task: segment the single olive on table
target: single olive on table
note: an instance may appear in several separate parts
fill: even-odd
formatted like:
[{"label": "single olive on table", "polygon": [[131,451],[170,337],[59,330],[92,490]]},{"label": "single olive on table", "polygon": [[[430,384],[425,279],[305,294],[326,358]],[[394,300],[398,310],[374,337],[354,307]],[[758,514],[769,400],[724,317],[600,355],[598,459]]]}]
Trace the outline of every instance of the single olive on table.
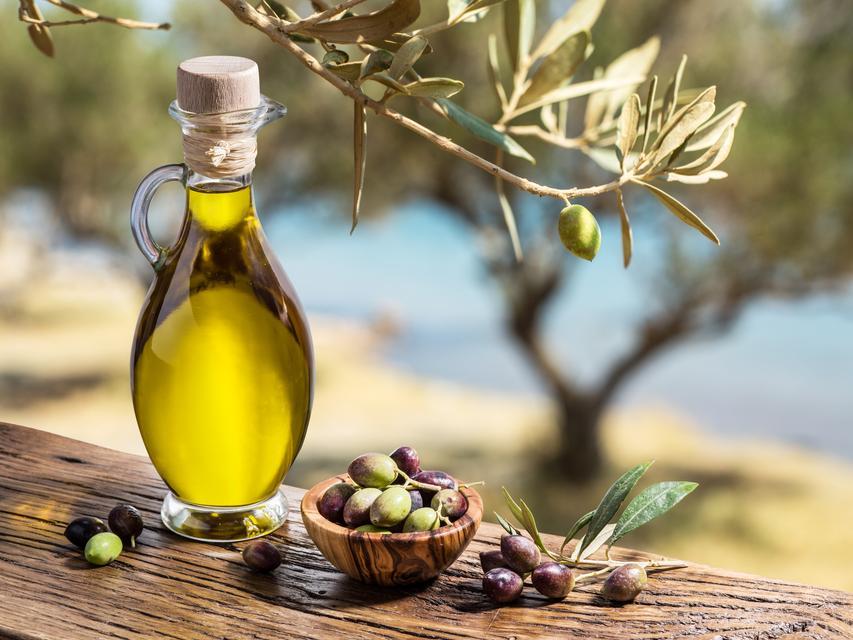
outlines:
[{"label": "single olive on table", "polygon": [[246,545],[242,552],[242,557],[246,565],[256,572],[263,573],[271,572],[281,564],[282,560],[281,555],[277,548],[271,543],[265,540],[255,540]]},{"label": "single olive on table", "polygon": [[84,558],[91,564],[98,566],[103,566],[108,564],[115,560],[121,553],[123,548],[123,542],[116,534],[109,532],[104,532],[93,535],[86,544],[84,551]]},{"label": "single olive on table", "polygon": [[523,589],[523,580],[518,574],[509,569],[503,568],[493,568],[484,575],[482,583],[483,589],[487,596],[495,602],[501,604],[505,604],[513,601],[517,599],[521,596]]},{"label": "single olive on table", "polygon": [[538,566],[541,560],[541,554],[539,549],[534,542],[530,539],[521,535],[504,535],[501,540],[501,553],[508,567],[520,574],[525,574],[530,572]]},{"label": "single olive on table", "polygon": [[647,575],[645,569],[637,564],[625,564],[612,571],[605,581],[601,591],[603,597],[614,602],[624,603],[633,601],[646,586],[647,582]]},{"label": "single olive on table", "polygon": [[317,510],[325,519],[362,533],[409,533],[423,531],[432,531],[451,524],[464,516],[468,509],[468,500],[459,488],[465,488],[452,475],[440,470],[422,470],[419,453],[411,446],[401,446],[389,455],[374,452],[362,454],[351,461],[347,468],[348,480],[331,485],[317,501]]},{"label": "single olive on table", "polygon": [[136,540],[141,534],[144,528],[144,523],[140,512],[133,506],[126,504],[121,504],[113,508],[109,514],[108,521],[110,530],[120,538],[125,546],[135,547]]},{"label": "single olive on table", "polygon": [[85,516],[77,518],[71,521],[67,526],[64,533],[65,537],[73,544],[80,549],[84,549],[89,540],[96,534],[109,531],[106,524],[98,518]]}]

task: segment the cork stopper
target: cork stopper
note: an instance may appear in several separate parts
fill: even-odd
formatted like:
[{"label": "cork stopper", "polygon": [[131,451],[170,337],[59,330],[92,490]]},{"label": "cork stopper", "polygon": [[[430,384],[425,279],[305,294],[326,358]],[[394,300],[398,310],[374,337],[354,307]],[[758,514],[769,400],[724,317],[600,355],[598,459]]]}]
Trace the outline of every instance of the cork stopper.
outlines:
[{"label": "cork stopper", "polygon": [[183,61],[177,68],[177,101],[179,108],[190,113],[203,114],[215,114],[258,107],[261,103],[258,68],[254,61],[246,58],[233,56],[204,56]]}]

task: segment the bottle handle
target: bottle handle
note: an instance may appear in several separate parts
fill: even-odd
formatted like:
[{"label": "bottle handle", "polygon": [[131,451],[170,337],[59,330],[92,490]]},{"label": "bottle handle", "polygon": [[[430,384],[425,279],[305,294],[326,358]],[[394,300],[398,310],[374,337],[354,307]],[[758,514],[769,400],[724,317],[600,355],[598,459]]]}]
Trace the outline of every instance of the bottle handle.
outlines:
[{"label": "bottle handle", "polygon": [[182,164],[170,164],[159,167],[148,174],[140,183],[134,195],[131,206],[131,230],[137,245],[142,253],[156,271],[161,267],[169,250],[157,244],[151,236],[148,220],[148,212],[151,201],[157,189],[164,183],[175,181],[185,184],[188,172],[186,165]]}]

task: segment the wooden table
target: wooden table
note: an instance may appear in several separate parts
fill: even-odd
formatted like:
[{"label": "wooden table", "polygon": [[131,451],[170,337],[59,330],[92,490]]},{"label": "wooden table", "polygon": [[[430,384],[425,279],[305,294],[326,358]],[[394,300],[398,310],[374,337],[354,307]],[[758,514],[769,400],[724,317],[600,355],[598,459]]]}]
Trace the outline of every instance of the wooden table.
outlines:
[{"label": "wooden table", "polygon": [[[253,575],[241,562],[238,545],[217,546],[186,541],[167,532],[159,521],[159,508],[165,489],[148,460],[34,430],[0,423],[0,638],[169,638],[181,640],[196,638],[317,638],[347,640],[383,638],[594,638],[598,639],[675,638],[787,639],[853,638],[853,596],[847,593],[755,577],[697,565],[653,577],[636,603],[620,607],[607,606],[589,585],[580,588],[560,603],[548,602],[530,589],[513,606],[495,607],[481,595],[478,551],[496,547],[501,529],[485,523],[467,551],[444,576],[425,586],[384,590],[355,583],[335,571],[316,550],[302,526],[297,506],[303,490],[287,487],[292,506],[289,523],[272,537],[284,552],[284,563],[273,575]],[[67,521],[80,514],[104,517],[117,502],[130,502],[142,510],[147,527],[136,550],[126,551],[112,566],[91,569],[62,535]],[[616,557],[646,558],[646,554],[620,549]]]}]

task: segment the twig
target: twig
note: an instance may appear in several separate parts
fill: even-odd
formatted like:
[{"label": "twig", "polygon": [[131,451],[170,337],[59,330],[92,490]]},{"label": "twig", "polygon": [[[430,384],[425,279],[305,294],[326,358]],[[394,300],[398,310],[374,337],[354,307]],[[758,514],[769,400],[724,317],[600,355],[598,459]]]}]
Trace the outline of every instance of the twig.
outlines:
[{"label": "twig", "polygon": [[75,5],[64,0],[45,0],[49,3],[76,15],[81,15],[82,19],[54,21],[33,18],[26,11],[22,2],[19,20],[29,24],[36,24],[46,27],[55,27],[79,24],[87,24],[97,22],[109,23],[129,29],[164,30],[170,29],[171,25],[167,23],[153,23],[118,17],[105,16],[87,8]]},{"label": "twig", "polygon": [[270,39],[293,55],[307,68],[324,79],[345,95],[362,104],[380,116],[393,121],[424,138],[443,150],[454,155],[487,172],[531,194],[551,197],[562,200],[578,197],[593,196],[612,191],[632,178],[628,174],[606,184],[583,188],[556,188],[542,185],[514,174],[455,143],[451,140],[434,132],[428,128],[379,102],[369,98],[356,88],[327,69],[315,58],[296,44],[267,16],[259,12],[245,0],[219,0],[227,7],[244,23],[266,34]]},{"label": "twig", "polygon": [[318,23],[332,18],[359,4],[367,0],[346,0],[334,6],[318,12],[298,21],[290,23],[282,24],[278,29],[285,33],[295,32]]}]

